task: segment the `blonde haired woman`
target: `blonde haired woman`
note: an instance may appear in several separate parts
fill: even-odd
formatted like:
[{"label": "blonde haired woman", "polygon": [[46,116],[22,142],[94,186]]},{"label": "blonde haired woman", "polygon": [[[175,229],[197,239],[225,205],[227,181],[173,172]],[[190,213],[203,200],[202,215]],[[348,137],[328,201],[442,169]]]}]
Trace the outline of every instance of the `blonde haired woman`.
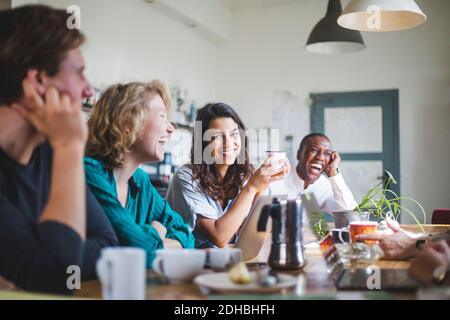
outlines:
[{"label": "blonde haired woman", "polygon": [[89,133],[85,166],[88,185],[102,206],[113,226],[122,245],[140,247],[147,251],[147,267],[151,268],[156,249],[166,247],[185,248],[194,246],[194,238],[180,215],[171,209],[168,203],[160,196],[152,185],[149,176],[138,166],[146,162],[161,161],[164,155],[164,145],[168,140],[174,129],[166,116],[171,103],[169,94],[162,82],[156,80],[149,83],[133,83],[112,85],[104,93],[96,104],[88,121]]}]

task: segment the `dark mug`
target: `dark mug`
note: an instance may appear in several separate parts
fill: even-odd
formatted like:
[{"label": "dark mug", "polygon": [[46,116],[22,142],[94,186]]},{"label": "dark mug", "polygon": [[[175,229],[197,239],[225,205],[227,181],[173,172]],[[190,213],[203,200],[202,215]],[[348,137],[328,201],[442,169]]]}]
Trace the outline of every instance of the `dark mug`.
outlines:
[{"label": "dark mug", "polygon": [[343,243],[350,243],[350,233],[348,229],[346,228],[343,228],[339,229],[333,229],[331,230],[333,242],[336,244]]}]

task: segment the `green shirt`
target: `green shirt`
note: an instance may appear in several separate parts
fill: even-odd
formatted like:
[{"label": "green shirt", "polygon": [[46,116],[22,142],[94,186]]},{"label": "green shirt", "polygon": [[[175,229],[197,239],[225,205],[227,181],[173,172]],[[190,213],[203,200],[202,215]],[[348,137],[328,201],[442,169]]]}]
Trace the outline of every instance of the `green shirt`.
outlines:
[{"label": "green shirt", "polygon": [[84,162],[87,182],[91,190],[103,208],[111,223],[117,235],[121,245],[126,246],[139,247],[145,249],[147,253],[147,268],[151,268],[155,255],[156,250],[163,247],[163,241],[157,232],[150,224],[154,220],[160,222],[167,230],[166,238],[177,240],[185,248],[194,248],[194,238],[180,214],[172,210],[169,205],[158,193],[151,183],[148,175],[141,169],[137,169],[129,181],[129,187],[127,201],[124,209],[118,199],[116,184],[112,169],[106,167],[102,162],[86,156]]}]

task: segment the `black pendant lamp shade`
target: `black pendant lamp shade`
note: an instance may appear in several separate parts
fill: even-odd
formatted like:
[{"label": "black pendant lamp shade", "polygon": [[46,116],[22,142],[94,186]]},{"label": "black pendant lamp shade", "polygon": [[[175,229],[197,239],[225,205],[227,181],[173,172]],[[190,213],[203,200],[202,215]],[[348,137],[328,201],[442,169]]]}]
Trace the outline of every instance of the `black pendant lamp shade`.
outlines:
[{"label": "black pendant lamp shade", "polygon": [[324,18],[319,21],[312,31],[308,39],[305,49],[310,52],[328,54],[335,54],[355,52],[362,50],[366,47],[359,31],[351,30],[342,27],[338,25],[337,20],[342,12],[342,8],[340,0],[329,0],[328,5],[327,12]]}]

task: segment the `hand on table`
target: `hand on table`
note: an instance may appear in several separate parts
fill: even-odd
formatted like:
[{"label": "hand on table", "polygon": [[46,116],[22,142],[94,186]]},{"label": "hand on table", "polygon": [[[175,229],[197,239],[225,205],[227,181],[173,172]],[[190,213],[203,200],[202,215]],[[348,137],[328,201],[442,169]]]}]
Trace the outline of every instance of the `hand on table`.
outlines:
[{"label": "hand on table", "polygon": [[179,241],[172,239],[168,238],[164,238],[166,239],[163,239],[164,244],[164,248],[169,248],[182,249],[182,246]]},{"label": "hand on table", "polygon": [[149,224],[154,228],[155,228],[159,235],[162,240],[164,240],[166,236],[167,230],[164,225],[163,225],[159,222],[155,220],[154,220]]},{"label": "hand on table", "polygon": [[163,225],[159,222],[155,220],[151,222],[151,226],[156,229],[160,237],[163,240],[163,244],[164,248],[182,248],[182,246],[179,241],[173,239],[167,238],[166,239],[167,230],[164,225]]},{"label": "hand on table", "polygon": [[445,241],[439,241],[437,242],[433,242],[427,245],[418,253],[416,257],[411,264],[409,271],[410,276],[416,279],[420,284],[425,285],[433,285],[433,274],[436,269],[443,266],[448,269],[450,262],[450,249]]},{"label": "hand on table", "polygon": [[383,250],[384,254],[383,259],[392,260],[397,260],[408,259],[414,257],[417,252],[416,245],[416,241],[418,237],[411,233],[401,228],[396,222],[391,219],[387,218],[386,221],[388,226],[392,233],[390,234],[365,234],[356,236],[357,240],[378,240],[380,248]]}]

